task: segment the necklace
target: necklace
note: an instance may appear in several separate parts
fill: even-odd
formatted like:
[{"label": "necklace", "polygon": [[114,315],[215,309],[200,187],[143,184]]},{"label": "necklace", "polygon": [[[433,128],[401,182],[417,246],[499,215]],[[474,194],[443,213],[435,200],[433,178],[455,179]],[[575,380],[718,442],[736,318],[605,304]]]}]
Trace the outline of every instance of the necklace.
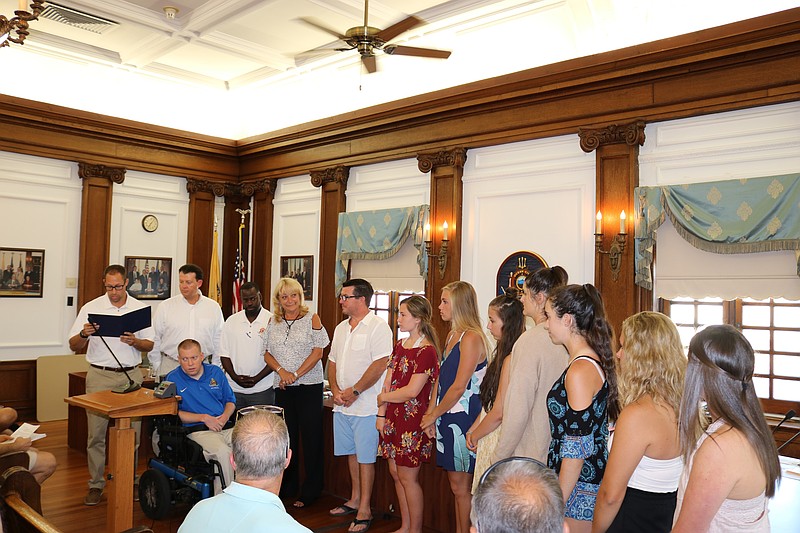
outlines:
[{"label": "necklace", "polygon": [[300,316],[290,320],[285,317],[284,318],[284,322],[286,323],[287,329],[286,336],[284,341],[284,345],[286,343],[289,337],[291,330],[291,329],[295,322],[301,318]]}]

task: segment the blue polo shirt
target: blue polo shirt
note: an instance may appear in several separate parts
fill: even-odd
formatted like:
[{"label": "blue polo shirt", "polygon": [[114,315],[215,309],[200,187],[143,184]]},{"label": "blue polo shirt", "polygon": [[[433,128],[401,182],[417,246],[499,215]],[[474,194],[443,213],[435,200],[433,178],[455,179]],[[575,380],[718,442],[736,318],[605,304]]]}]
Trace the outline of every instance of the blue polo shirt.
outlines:
[{"label": "blue polo shirt", "polygon": [[[203,372],[199,379],[195,379],[185,373],[181,367],[176,368],[166,376],[166,380],[174,382],[177,389],[177,393],[182,399],[179,408],[180,410],[198,414],[208,414],[212,416],[218,416],[222,414],[227,403],[235,403],[236,399],[232,390],[222,369],[214,365],[203,363]],[[188,426],[195,426],[203,424],[199,422],[192,424],[184,424]]]}]

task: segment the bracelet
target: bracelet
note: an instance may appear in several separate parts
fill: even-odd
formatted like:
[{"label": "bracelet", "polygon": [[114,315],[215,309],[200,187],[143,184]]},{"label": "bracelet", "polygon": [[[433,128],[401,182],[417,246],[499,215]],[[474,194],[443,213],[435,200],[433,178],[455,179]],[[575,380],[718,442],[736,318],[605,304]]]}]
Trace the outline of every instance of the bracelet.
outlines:
[{"label": "bracelet", "polygon": [[276,369],[275,368],[275,372],[278,373],[282,370],[284,369],[282,368],[284,367],[280,366]]},{"label": "bracelet", "polygon": [[298,375],[296,371],[292,372],[292,373],[296,380],[297,378],[298,380]]},{"label": "bracelet", "polygon": [[82,329],[79,333],[79,336],[83,339],[88,339],[89,337],[88,335],[84,335],[84,333]]},{"label": "bracelet", "polygon": [[376,417],[381,418],[386,418],[386,416],[384,415],[376,415]]}]

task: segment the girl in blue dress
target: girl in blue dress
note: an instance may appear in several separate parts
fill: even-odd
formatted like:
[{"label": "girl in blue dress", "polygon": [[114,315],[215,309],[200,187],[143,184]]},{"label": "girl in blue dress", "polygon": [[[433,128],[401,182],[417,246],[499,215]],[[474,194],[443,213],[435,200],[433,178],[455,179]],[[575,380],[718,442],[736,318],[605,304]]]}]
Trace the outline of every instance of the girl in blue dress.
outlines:
[{"label": "girl in blue dress", "polygon": [[560,287],[553,291],[546,304],[546,328],[552,341],[565,346],[569,355],[568,367],[553,386],[547,398],[548,411],[552,438],[548,454],[548,466],[556,471],[566,502],[566,521],[572,533],[591,532],[596,495],[605,470],[607,459],[608,420],[615,420],[619,412],[615,363],[612,346],[613,332],[607,320],[601,296],[594,286],[587,284]]},{"label": "girl in blue dress", "polygon": [[468,282],[456,281],[443,287],[439,309],[442,319],[452,325],[446,343],[438,381],[437,402],[432,402],[420,426],[430,434],[435,433],[437,441],[437,464],[447,471],[449,483],[455,498],[456,533],[468,533],[470,525],[471,489],[476,455],[468,449],[465,435],[481,411],[480,395],[480,385],[486,370],[488,343],[480,320],[475,290]]}]

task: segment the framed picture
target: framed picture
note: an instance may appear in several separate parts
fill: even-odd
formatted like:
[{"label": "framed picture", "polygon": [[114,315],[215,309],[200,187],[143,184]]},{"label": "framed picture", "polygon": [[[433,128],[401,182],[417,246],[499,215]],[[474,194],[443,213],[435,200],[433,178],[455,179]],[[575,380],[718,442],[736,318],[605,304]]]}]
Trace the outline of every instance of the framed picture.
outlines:
[{"label": "framed picture", "polygon": [[280,261],[280,267],[281,277],[288,277],[297,280],[303,288],[305,300],[313,300],[313,281],[314,277],[313,266],[313,255],[305,256],[281,256]]},{"label": "framed picture", "polygon": [[32,297],[41,298],[43,294],[44,259],[45,251],[40,249],[10,248],[0,248],[0,268],[2,268],[2,276],[0,276],[0,297]]},{"label": "framed picture", "polygon": [[127,289],[130,294],[138,299],[144,299],[163,300],[169,298],[171,294],[172,259],[160,257],[142,257],[126,256],[124,265],[126,270]]}]

